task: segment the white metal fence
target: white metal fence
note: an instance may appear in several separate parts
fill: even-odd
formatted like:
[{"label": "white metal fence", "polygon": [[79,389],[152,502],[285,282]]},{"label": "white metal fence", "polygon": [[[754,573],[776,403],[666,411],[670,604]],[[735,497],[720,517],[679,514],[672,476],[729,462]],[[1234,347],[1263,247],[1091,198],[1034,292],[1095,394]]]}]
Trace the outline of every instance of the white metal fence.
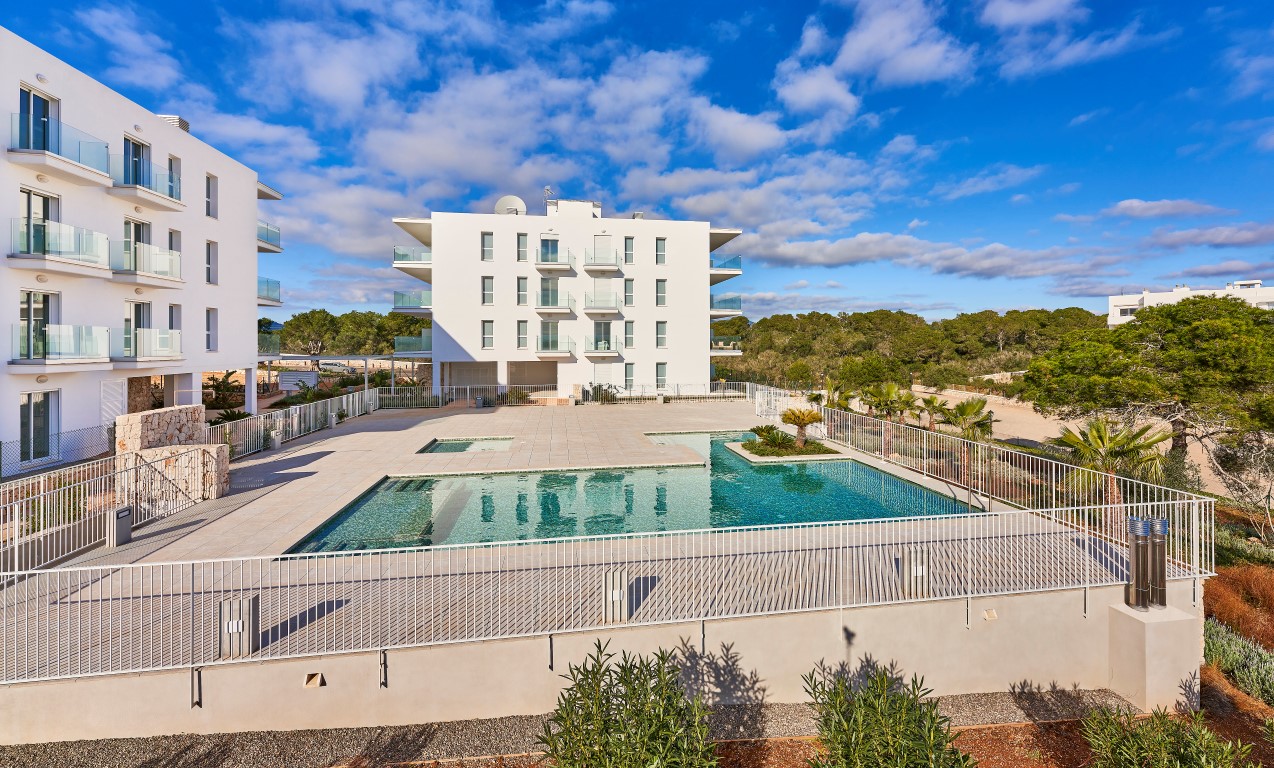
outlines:
[{"label": "white metal fence", "polygon": [[204,490],[210,458],[204,450],[193,449],[160,460],[141,462],[131,453],[75,468],[82,471],[57,473],[8,484],[0,492],[0,572],[44,568],[104,542],[118,508],[131,507],[134,527],[182,511],[205,498]]},{"label": "white metal fence", "polygon": [[53,433],[38,444],[28,441],[14,440],[0,443],[0,477],[12,477],[20,474],[39,471],[61,465],[69,464],[112,453],[113,445],[113,426],[95,426],[76,430]]},{"label": "white metal fence", "polygon": [[357,392],[261,414],[244,419],[206,427],[205,442],[229,445],[232,459],[264,450],[270,434],[275,434],[282,443],[328,427],[332,416],[336,416],[338,421],[366,414],[373,409],[376,398],[374,390]]}]

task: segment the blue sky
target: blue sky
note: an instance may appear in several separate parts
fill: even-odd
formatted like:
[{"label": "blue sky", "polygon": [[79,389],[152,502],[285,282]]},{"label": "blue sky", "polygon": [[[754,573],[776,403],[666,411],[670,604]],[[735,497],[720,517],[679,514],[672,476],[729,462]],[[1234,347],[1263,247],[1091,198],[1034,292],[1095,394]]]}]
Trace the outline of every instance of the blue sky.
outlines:
[{"label": "blue sky", "polygon": [[288,197],[264,212],[284,228],[285,253],[262,256],[262,274],[283,279],[287,306],[275,318],[316,306],[384,310],[394,289],[419,286],[388,267],[392,245],[407,242],[389,218],[441,210],[487,211],[501,193],[520,194],[536,209],[546,184],[564,197],[600,199],[609,214],[643,209],[650,216],[702,219],[746,230],[728,250],[744,255],[746,274],[721,287],[743,294],[746,314],[900,308],[939,318],[967,310],[1078,306],[1104,311],[1106,293],[1187,283],[1198,287],[1274,273],[1274,4],[1117,3],[1076,0],[867,0],[758,6],[729,2],[562,0],[526,3],[323,0],[314,2],[74,3],[54,1],[10,6],[4,25],[156,112],[182,114],[199,136],[245,162]]}]

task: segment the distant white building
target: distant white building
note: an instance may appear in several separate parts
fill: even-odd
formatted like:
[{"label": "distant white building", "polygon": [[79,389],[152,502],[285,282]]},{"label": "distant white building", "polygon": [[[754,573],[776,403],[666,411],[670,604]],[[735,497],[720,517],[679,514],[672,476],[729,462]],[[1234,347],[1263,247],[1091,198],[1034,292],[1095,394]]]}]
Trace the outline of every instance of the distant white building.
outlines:
[{"label": "distant white building", "polygon": [[393,266],[430,284],[430,289],[396,293],[394,311],[433,317],[432,333],[423,338],[400,340],[399,352],[433,359],[433,387],[475,385],[554,385],[560,397],[570,397],[593,383],[622,388],[709,383],[713,356],[740,355],[736,340],[712,337],[711,320],[741,315],[739,296],[713,295],[711,287],[742,273],[739,257],[713,256],[713,252],[740,234],[739,230],[714,228],[705,222],[645,219],[640,213],[624,218],[604,218],[599,202],[548,199],[545,215],[528,215],[521,199],[506,195],[491,214],[435,213],[429,218],[394,218],[420,245],[396,248]]},{"label": "distant white building", "polygon": [[1246,280],[1227,283],[1224,289],[1192,289],[1185,285],[1174,286],[1171,291],[1153,292],[1146,290],[1139,294],[1116,295],[1108,297],[1108,326],[1112,327],[1131,321],[1136,311],[1144,307],[1176,303],[1188,298],[1200,296],[1224,296],[1240,298],[1257,307],[1265,309],[1274,309],[1274,287],[1264,287],[1261,280]]},{"label": "distant white building", "polygon": [[13,111],[5,116],[5,153],[0,163],[1,215],[8,239],[0,266],[3,335],[8,341],[0,383],[0,468],[4,474],[82,457],[74,453],[95,450],[116,414],[152,408],[151,377],[162,377],[165,404],[201,403],[203,372],[238,369],[247,379],[247,410],[254,410],[258,306],[280,306],[279,283],[258,277],[257,253],[282,251],[277,229],[258,221],[258,199],[281,199],[277,192],[259,183],[256,172],[191,135],[184,119],[152,113],[7,30],[0,28],[0,92]]}]

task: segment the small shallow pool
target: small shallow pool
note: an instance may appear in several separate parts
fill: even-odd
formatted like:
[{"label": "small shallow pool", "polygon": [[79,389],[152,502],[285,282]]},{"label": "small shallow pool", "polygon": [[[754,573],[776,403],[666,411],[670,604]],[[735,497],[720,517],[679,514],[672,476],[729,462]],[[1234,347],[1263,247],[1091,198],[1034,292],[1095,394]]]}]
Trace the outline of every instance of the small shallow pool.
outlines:
[{"label": "small shallow pool", "polygon": [[419,452],[424,453],[464,453],[487,452],[508,452],[513,442],[513,438],[480,438],[476,439],[441,439],[433,441]]},{"label": "small shallow pool", "polygon": [[688,445],[709,460],[709,467],[700,467],[397,478],[382,481],[291,550],[295,552],[341,551],[398,547],[478,543],[591,535],[898,517],[959,514],[968,511],[963,503],[854,461],[754,465],[729,451],[724,444],[745,439],[736,433],[652,436],[655,441]]}]

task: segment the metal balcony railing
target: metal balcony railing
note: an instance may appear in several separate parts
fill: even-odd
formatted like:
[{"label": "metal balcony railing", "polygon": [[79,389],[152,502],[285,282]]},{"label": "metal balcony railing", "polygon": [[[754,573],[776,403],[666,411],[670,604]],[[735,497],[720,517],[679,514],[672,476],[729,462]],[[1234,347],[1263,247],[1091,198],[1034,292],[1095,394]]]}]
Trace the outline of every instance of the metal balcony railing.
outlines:
[{"label": "metal balcony railing", "polygon": [[11,117],[11,132],[9,148],[14,150],[37,151],[46,151],[104,173],[110,173],[109,143],[56,120],[15,112]]},{"label": "metal balcony railing", "polygon": [[109,237],[105,234],[53,221],[37,221],[20,218],[12,220],[10,253],[15,255],[52,256],[108,268],[110,259]]}]

